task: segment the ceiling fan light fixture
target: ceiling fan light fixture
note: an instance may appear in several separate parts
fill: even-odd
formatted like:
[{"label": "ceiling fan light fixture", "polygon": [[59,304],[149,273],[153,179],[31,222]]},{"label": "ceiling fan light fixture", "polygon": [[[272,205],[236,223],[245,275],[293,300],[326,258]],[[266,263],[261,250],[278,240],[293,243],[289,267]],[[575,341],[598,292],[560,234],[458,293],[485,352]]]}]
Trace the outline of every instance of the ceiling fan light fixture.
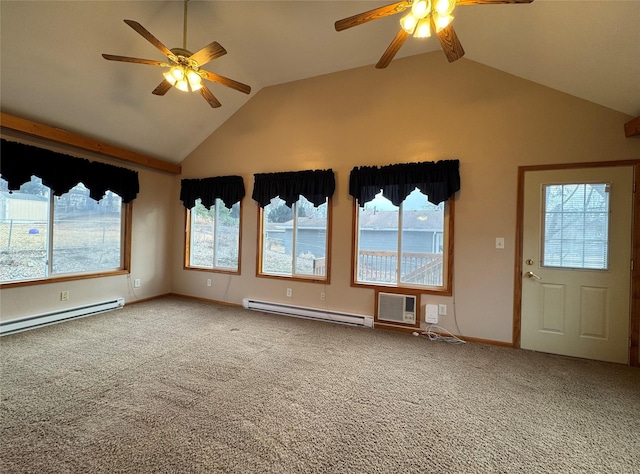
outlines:
[{"label": "ceiling fan light fixture", "polygon": [[176,81],[183,79],[185,74],[183,68],[181,67],[172,67],[170,71],[171,75],[175,78]]},{"label": "ceiling fan light fixture", "polygon": [[195,71],[191,69],[187,72],[187,79],[189,84],[189,88],[193,91],[196,91],[202,88],[201,79],[200,75]]},{"label": "ceiling fan light fixture", "polygon": [[417,38],[427,38],[431,36],[431,32],[430,23],[428,18],[424,18],[419,21],[414,33],[413,36]]},{"label": "ceiling fan light fixture", "polygon": [[440,32],[441,31],[445,28],[452,22],[454,18],[452,15],[448,15],[444,16],[434,14],[434,21],[436,28],[436,32]]},{"label": "ceiling fan light fixture", "polygon": [[171,85],[175,85],[176,81],[175,77],[171,74],[171,71],[167,71],[163,73],[163,75],[166,81],[170,83]]},{"label": "ceiling fan light fixture", "polygon": [[179,66],[173,66],[170,70],[163,73],[164,78],[172,85],[176,85],[177,82],[184,79],[185,75],[183,68]]},{"label": "ceiling fan light fixture", "polygon": [[452,12],[456,4],[456,0],[436,0],[434,8],[435,12],[437,12],[438,16],[449,16]]},{"label": "ceiling fan light fixture", "polygon": [[451,24],[454,18],[452,13],[457,5],[504,4],[528,4],[535,0],[402,0],[347,17],[335,22],[335,31],[342,31],[375,20],[404,12],[400,22],[400,29],[376,64],[376,69],[383,69],[388,66],[410,35],[419,38],[423,38],[435,35],[448,62],[455,62],[464,56],[465,52],[455,31]]},{"label": "ceiling fan light fixture", "polygon": [[187,80],[185,79],[181,79],[177,81],[174,85],[177,89],[184,92],[188,92],[189,90],[189,84]]},{"label": "ceiling fan light fixture", "polygon": [[409,14],[403,17],[400,21],[401,27],[409,34],[413,34],[416,28],[418,21],[415,16],[414,17],[412,13],[409,13]]},{"label": "ceiling fan light fixture", "polygon": [[201,66],[228,53],[219,43],[214,41],[194,53],[190,52],[186,47],[187,29],[187,4],[189,0],[184,0],[184,14],[183,47],[169,49],[139,23],[133,20],[126,19],[123,21],[167,57],[168,63],[153,60],[107,54],[102,54],[103,58],[108,60],[150,65],[163,68],[163,80],[151,93],[157,96],[164,96],[173,86],[182,92],[198,91],[212,108],[220,108],[221,104],[206,86],[203,80],[208,80],[247,94],[251,93],[251,87],[247,85],[205,70],[200,70]]},{"label": "ceiling fan light fixture", "polygon": [[431,7],[431,0],[418,0],[413,3],[411,10],[412,15],[417,19],[422,19],[426,17],[430,13]]},{"label": "ceiling fan light fixture", "polygon": [[198,72],[190,67],[186,67],[181,65],[179,66],[173,66],[170,70],[163,73],[164,79],[179,90],[185,92],[192,91],[196,91],[202,88],[201,77]]}]

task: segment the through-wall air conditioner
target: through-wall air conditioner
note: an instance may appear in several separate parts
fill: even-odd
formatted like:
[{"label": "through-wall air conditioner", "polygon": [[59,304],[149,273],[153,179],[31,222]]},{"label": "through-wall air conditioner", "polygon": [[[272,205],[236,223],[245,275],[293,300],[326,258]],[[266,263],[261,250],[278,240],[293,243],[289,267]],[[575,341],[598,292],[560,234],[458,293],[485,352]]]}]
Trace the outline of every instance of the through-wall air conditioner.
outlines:
[{"label": "through-wall air conditioner", "polygon": [[377,307],[376,320],[385,323],[398,324],[416,326],[419,321],[416,316],[419,305],[418,296],[414,295],[403,294],[384,292],[377,292]]}]

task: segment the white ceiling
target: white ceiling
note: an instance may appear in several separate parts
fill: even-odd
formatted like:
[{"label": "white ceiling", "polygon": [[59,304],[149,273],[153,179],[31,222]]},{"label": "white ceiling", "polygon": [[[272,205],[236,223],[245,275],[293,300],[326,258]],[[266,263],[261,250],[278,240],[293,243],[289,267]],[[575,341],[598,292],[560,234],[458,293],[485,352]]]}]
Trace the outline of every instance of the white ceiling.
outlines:
[{"label": "white ceiling", "polygon": [[[100,53],[164,60],[162,54],[121,20],[130,19],[138,21],[168,48],[181,47],[183,32],[183,1],[14,1],[0,0],[0,104],[3,112],[58,127],[177,164],[263,87],[265,87],[370,64],[372,74],[385,74],[373,67],[397,32],[399,15],[381,19],[338,33],[333,28],[334,21],[389,3],[393,0],[361,1],[236,1],[191,0],[189,4],[187,48],[195,52],[215,39],[229,53],[206,65],[206,69],[252,86],[249,96],[217,84],[207,83],[223,106],[212,110],[199,94],[185,94],[172,89],[163,98],[150,94],[162,79],[162,69],[152,66],[105,61]],[[640,116],[640,0],[535,0],[532,4],[460,6],[455,11],[454,27],[467,53],[462,60],[472,60],[634,116]],[[437,39],[408,39],[397,58],[439,50]]]}]

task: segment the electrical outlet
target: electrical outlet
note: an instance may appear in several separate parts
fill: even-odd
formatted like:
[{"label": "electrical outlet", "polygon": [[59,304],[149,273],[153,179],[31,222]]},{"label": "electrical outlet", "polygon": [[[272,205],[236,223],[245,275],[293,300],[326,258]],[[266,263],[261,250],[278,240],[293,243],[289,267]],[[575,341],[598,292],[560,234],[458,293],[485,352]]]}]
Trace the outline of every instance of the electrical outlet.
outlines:
[{"label": "electrical outlet", "polygon": [[60,294],[60,301],[67,301],[69,298],[69,292],[67,291],[62,291]]},{"label": "electrical outlet", "polygon": [[326,297],[325,292],[321,292],[320,295],[320,300],[323,301],[327,298]]},{"label": "electrical outlet", "polygon": [[211,279],[207,279],[207,287],[211,287],[212,285],[212,281]]},{"label": "electrical outlet", "polygon": [[287,288],[286,291],[286,296],[288,297],[292,297],[292,290],[291,288]]},{"label": "electrical outlet", "polygon": [[141,285],[141,280],[139,279],[134,279],[134,288],[139,288]]},{"label": "electrical outlet", "polygon": [[447,305],[445,304],[439,304],[438,307],[438,314],[443,316],[446,315],[447,315]]}]

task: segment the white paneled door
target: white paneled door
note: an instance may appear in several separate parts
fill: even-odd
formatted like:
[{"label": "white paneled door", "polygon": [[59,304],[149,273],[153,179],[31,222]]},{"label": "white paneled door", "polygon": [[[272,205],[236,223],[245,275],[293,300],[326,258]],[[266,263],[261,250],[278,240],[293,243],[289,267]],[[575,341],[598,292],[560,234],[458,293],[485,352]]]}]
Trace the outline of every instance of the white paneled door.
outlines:
[{"label": "white paneled door", "polygon": [[524,177],[521,332],[521,347],[524,349],[613,362],[628,363],[629,343],[633,184],[633,168],[629,166],[527,171]]}]

